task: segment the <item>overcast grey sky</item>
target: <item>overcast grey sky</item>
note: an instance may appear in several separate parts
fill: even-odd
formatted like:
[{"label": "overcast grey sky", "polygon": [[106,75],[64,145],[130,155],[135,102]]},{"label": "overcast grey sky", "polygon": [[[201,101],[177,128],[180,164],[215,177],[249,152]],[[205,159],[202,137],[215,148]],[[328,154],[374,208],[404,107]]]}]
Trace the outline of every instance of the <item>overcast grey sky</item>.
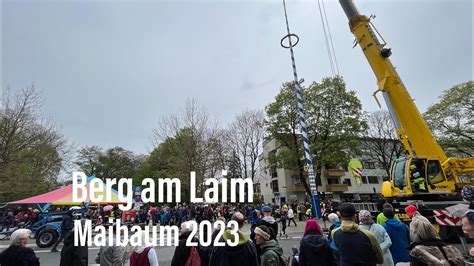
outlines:
[{"label": "overcast grey sky", "polygon": [[[279,0],[239,1],[80,1],[2,0],[2,89],[9,85],[15,91],[34,82],[45,100],[43,111],[61,126],[61,132],[77,146],[96,145],[106,148],[118,145],[138,153],[150,152],[150,138],[160,116],[181,110],[186,99],[194,97],[225,125],[239,112],[247,108],[262,108],[273,100],[283,82],[292,79],[289,51],[280,47],[279,42],[286,32],[282,4]],[[473,5],[471,0],[361,1],[355,2],[362,14],[378,16],[373,22],[393,50],[392,61],[421,111],[436,101],[443,90],[473,78]],[[294,49],[299,75],[308,82],[317,81],[331,74],[317,1],[287,0],[291,31],[300,35],[300,44]],[[372,111],[378,108],[371,95],[376,88],[375,79],[359,47],[352,49],[353,36],[349,30],[346,18],[337,0],[324,0],[340,71],[350,89],[356,90],[365,110]]]}]

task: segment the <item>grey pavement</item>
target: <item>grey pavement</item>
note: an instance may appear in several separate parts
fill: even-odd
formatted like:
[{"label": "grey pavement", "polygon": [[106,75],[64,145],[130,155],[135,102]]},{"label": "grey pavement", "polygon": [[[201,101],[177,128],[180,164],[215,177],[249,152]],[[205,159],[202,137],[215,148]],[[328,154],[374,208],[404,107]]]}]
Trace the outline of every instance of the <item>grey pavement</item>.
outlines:
[{"label": "grey pavement", "polygon": [[[284,254],[288,256],[292,254],[291,248],[294,246],[298,247],[303,234],[305,222],[297,222],[297,227],[293,225],[287,228],[288,239],[284,238],[278,240],[284,251]],[[60,257],[60,252],[54,253],[50,252],[50,248],[38,248],[33,240],[30,240],[27,246],[33,249],[40,260],[41,265],[54,266],[59,265]],[[160,266],[167,266],[171,265],[171,261],[174,253],[175,247],[164,247],[158,246],[154,248],[157,253]],[[94,260],[99,249],[99,247],[93,246],[89,246],[89,265],[97,265]],[[9,240],[0,240],[0,252],[6,249],[9,244]],[[242,230],[245,233],[250,233],[250,226],[246,223]],[[62,243],[58,248],[60,250],[62,247]],[[279,227],[281,230],[281,223],[279,223]]]},{"label": "grey pavement", "polygon": [[[298,247],[304,231],[305,222],[297,222],[297,227],[293,226],[287,227],[288,238],[279,238],[278,241],[284,252],[284,255],[288,256],[292,255],[292,247],[294,246]],[[38,248],[34,242],[34,240],[30,240],[28,247],[33,248],[36,254],[40,259],[41,265],[54,266],[59,265],[60,257],[60,252],[56,253],[52,253],[49,248]],[[158,246],[154,248],[157,253],[160,266],[167,266],[171,265],[171,261],[174,253],[175,247],[164,247]],[[89,249],[89,265],[97,265],[94,260],[100,247],[92,246]],[[0,252],[7,248],[10,242],[6,240],[2,240],[0,243]],[[247,223],[242,230],[245,233],[250,233],[250,227]],[[458,249],[462,251],[462,246],[459,244],[454,244]],[[322,228],[324,229],[324,224],[320,222]],[[279,223],[279,229],[281,229],[281,223]],[[325,226],[330,227],[329,223]],[[59,249],[63,246],[60,244]],[[469,245],[471,248],[473,245]]]}]

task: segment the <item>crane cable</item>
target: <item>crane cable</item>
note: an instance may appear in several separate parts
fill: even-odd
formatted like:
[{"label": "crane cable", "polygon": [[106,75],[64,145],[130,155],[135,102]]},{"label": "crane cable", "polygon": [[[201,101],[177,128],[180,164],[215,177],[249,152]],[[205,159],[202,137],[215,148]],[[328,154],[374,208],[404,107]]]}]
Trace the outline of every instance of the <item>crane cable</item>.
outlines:
[{"label": "crane cable", "polygon": [[338,75],[339,75],[339,71],[335,50],[333,44],[332,37],[326,12],[324,2],[324,0],[318,0],[318,6],[324,33],[326,46],[327,48],[328,56],[330,63],[332,74],[333,76]]}]

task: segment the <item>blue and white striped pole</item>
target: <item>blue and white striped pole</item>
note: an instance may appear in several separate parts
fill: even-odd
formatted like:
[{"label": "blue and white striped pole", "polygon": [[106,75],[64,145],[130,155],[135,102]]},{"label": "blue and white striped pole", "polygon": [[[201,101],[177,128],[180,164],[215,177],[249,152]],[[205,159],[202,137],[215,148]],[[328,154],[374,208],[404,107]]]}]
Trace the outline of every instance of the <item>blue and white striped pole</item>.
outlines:
[{"label": "blue and white striped pole", "polygon": [[[281,39],[281,45],[282,47],[290,49],[291,58],[294,77],[296,100],[297,98],[297,105],[299,118],[299,122],[303,139],[304,147],[305,159],[308,173],[310,189],[312,198],[312,213],[314,218],[318,218],[321,217],[320,200],[317,191],[316,181],[314,171],[313,165],[311,148],[309,142],[305,119],[305,115],[303,103],[304,101],[302,95],[302,89],[298,78],[295,61],[293,49],[292,48],[299,42],[299,37],[295,34],[291,34],[290,32],[287,13],[285,0],[283,0],[283,4],[285,13],[285,17],[287,29],[287,35]],[[296,37],[296,41],[293,45],[291,37]],[[284,40],[288,38],[288,46],[284,45]]]}]

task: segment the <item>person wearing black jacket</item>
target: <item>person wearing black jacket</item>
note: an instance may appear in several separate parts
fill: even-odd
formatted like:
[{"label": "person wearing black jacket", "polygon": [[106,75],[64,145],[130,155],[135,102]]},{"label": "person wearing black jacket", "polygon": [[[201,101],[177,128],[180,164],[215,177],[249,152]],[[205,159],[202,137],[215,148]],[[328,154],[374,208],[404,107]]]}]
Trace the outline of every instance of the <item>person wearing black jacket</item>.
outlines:
[{"label": "person wearing black jacket", "polygon": [[330,266],[337,265],[333,252],[324,236],[321,228],[317,221],[313,219],[309,219],[306,224],[303,238],[300,243],[299,256],[299,265],[302,266],[320,265],[321,266]]},{"label": "person wearing black jacket", "polygon": [[[181,224],[181,231],[179,237],[179,244],[176,248],[172,259],[171,266],[184,266],[188,260],[191,253],[191,248],[196,248],[198,252],[199,256],[201,260],[201,265],[209,265],[209,257],[206,249],[199,245],[195,247],[185,245],[187,240],[187,239],[192,231],[191,225],[190,227],[191,222],[188,221]],[[191,242],[199,243],[198,239],[195,236]]]},{"label": "person wearing black jacket", "polygon": [[39,259],[36,255],[33,249],[26,247],[31,233],[30,229],[17,229],[12,233],[10,237],[11,243],[7,249],[0,253],[0,265],[5,266],[39,266],[40,264]]},{"label": "person wearing black jacket", "polygon": [[74,225],[74,223],[72,219],[72,211],[70,210],[65,214],[63,215],[63,219],[61,225],[61,231],[60,236],[56,242],[53,246],[51,250],[51,252],[58,252],[57,247],[65,238],[69,232],[73,229]]},{"label": "person wearing black jacket", "polygon": [[341,226],[331,232],[333,240],[339,252],[340,266],[374,266],[377,264],[381,264],[384,262],[382,250],[374,234],[368,231],[360,229],[357,223],[355,223],[356,219],[356,211],[354,206],[349,203],[344,203],[338,208],[341,215],[342,222]]},{"label": "person wearing black jacket", "polygon": [[72,231],[66,234],[64,241],[64,245],[61,251],[60,266],[88,266],[88,245],[80,246],[74,246],[74,232]]},{"label": "person wearing black jacket", "polygon": [[245,220],[243,214],[239,212],[235,212],[231,219],[236,221],[239,226],[239,241],[237,245],[233,247],[229,246],[226,242],[228,240],[233,240],[234,236],[228,231],[224,232],[224,233],[220,241],[226,243],[224,247],[217,246],[213,248],[212,253],[210,259],[209,266],[239,266],[243,265],[248,266],[258,266],[259,262],[257,253],[256,248],[254,244],[247,235],[240,231],[243,226]]}]

